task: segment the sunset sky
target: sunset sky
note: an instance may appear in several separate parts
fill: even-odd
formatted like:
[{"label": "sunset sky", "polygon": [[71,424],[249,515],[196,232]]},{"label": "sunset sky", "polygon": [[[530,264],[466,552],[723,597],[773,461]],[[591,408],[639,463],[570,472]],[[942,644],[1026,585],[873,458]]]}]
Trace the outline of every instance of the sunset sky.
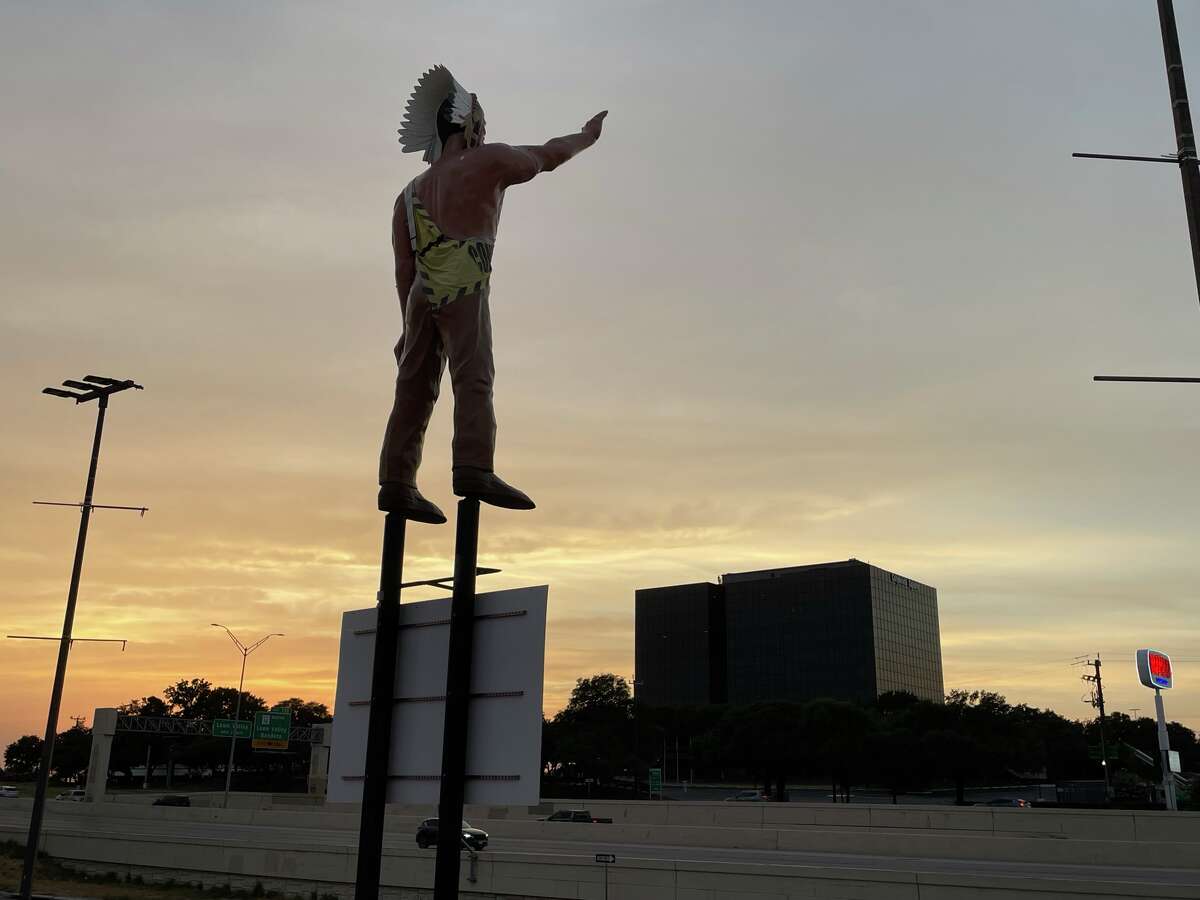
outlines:
[{"label": "sunset sky", "polygon": [[[1152,712],[1153,696],[1134,681],[1133,650],[1153,645],[1178,657],[1167,714],[1200,729],[1200,561],[1197,532],[1200,385],[1093,384],[1094,373],[1200,376],[1200,319],[1178,174],[1171,166],[1070,159],[1071,151],[1156,155],[1176,149],[1154,3],[1118,1],[477,3],[7,3],[0,15],[0,279],[0,606],[4,634],[59,633],[79,514],[31,500],[79,501],[96,409],[40,395],[41,387],[91,373],[136,379],[147,388],[112,400],[95,502],[150,506],[148,515],[100,510],[93,517],[75,635],[129,639],[129,647],[75,645],[60,721],[195,677],[236,686],[239,658],[215,621],[248,638],[284,631],[249,660],[248,691],[332,702],[340,612],[373,604],[383,517],[374,509],[377,450],[390,403],[399,320],[388,234],[393,199],[424,164],[399,150],[395,133],[415,78],[439,61],[482,100],[491,140],[530,144],[573,131],[600,109],[611,110],[600,144],[506,197],[491,300],[497,362],[498,472],[536,498],[535,513],[484,509],[480,564],[503,568],[480,588],[550,584],[545,711],[554,713],[580,675],[632,671],[634,589],[753,569],[857,557],[938,588],[946,688],[980,688],[1084,718],[1076,655],[1102,652],[1109,710]],[[43,728],[56,647],[45,642],[0,642],[0,745]],[[406,578],[450,575],[454,526],[410,526]],[[448,383],[429,433],[421,489],[450,512]],[[1200,94],[1200,2],[1181,0],[1176,13],[1194,95]]]}]

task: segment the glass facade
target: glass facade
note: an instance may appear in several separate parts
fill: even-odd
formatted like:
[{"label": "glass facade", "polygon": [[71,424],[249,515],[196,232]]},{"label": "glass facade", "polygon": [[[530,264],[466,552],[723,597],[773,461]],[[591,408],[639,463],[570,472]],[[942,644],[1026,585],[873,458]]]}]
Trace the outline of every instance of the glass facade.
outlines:
[{"label": "glass facade", "polygon": [[923,698],[941,701],[943,689],[936,591],[930,587],[856,560],[724,575],[720,584],[701,583],[639,590],[636,594],[636,690],[639,700],[654,705],[746,704],[766,700],[804,701],[824,696],[866,702],[887,691],[904,690]]},{"label": "glass facade", "polygon": [[924,699],[942,701],[944,692],[936,589],[907,578],[870,566],[871,596],[875,659],[875,677],[877,693],[892,691],[906,691]]},{"label": "glass facade", "polygon": [[722,581],[726,596],[729,703],[742,704],[775,699],[802,701],[825,696],[865,701],[874,698],[875,664],[871,633],[871,608],[867,571],[856,567],[831,566],[758,573],[759,578],[727,577]]},{"label": "glass facade", "polygon": [[693,584],[638,590],[635,595],[635,693],[638,700],[652,706],[695,706],[724,702],[724,625],[720,586],[709,583]]}]

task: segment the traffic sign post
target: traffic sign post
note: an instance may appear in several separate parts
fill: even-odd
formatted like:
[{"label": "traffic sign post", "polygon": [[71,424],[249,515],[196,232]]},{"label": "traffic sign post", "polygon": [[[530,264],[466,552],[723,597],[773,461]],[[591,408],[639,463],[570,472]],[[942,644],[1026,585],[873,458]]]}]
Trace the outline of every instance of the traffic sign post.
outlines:
[{"label": "traffic sign post", "polygon": [[1174,780],[1174,775],[1171,769],[1170,758],[1169,738],[1167,729],[1161,689],[1155,688],[1155,700],[1158,740],[1163,779],[1163,784],[1166,808],[1172,811],[1177,810],[1177,801]]},{"label": "traffic sign post", "polygon": [[246,739],[252,737],[252,724],[249,720],[215,719],[212,724],[212,736],[220,738],[237,738]]},{"label": "traffic sign post", "polygon": [[607,900],[608,896],[608,865],[616,863],[616,858],[615,854],[603,853],[597,853],[595,856],[595,862],[604,866],[604,898]]}]

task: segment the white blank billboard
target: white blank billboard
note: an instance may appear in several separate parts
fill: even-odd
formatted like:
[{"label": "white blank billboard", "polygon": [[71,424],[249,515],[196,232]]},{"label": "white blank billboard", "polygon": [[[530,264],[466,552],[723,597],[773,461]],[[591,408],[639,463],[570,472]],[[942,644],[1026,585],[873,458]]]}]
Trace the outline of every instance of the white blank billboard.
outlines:
[{"label": "white blank billboard", "polygon": [[[548,586],[536,586],[477,595],[468,731],[466,804],[534,804],[539,803],[545,634]],[[451,599],[447,598],[400,605],[400,629],[389,772],[388,803],[437,804],[439,793]],[[376,608],[348,611],[343,614],[327,799],[336,802],[361,802],[376,621]]]}]

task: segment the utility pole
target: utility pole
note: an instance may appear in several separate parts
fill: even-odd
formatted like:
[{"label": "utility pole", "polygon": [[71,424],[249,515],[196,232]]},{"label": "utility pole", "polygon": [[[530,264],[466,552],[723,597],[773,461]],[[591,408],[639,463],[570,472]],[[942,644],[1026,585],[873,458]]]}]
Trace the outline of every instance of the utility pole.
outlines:
[{"label": "utility pole", "polygon": [[79,504],[62,504],[77,506],[82,509],[56,669],[48,713],[43,749],[25,851],[19,894],[20,900],[31,900],[33,875],[39,843],[67,664],[90,517],[105,415],[110,395],[132,388],[142,390],[131,380],[120,380],[88,374],[83,381],[65,380],[63,385],[74,390],[48,387],[42,390],[45,394],[74,400],[76,404],[97,400],[97,418],[83,502]]},{"label": "utility pole", "polygon": [[1111,797],[1111,790],[1105,732],[1105,705],[1102,685],[1100,653],[1097,653],[1094,659],[1087,659],[1083,665],[1093,668],[1094,674],[1082,676],[1082,680],[1092,686],[1091,697],[1088,702],[1099,711],[1098,719],[1100,740],[1101,763],[1104,776],[1106,803]]},{"label": "utility pole", "polygon": [[[1177,145],[1176,153],[1156,157],[1148,156],[1077,153],[1073,157],[1175,164],[1180,169],[1195,277],[1200,298],[1200,188],[1200,170],[1187,93],[1179,41],[1172,0],[1158,0],[1157,5],[1164,51],[1164,58]],[[1104,379],[1109,380],[1167,380],[1178,381],[1183,379],[1143,379]]]},{"label": "utility pole", "polygon": [[238,691],[235,707],[234,724],[231,735],[226,774],[223,807],[227,809],[231,783],[233,762],[242,698],[246,663],[248,655],[263,645],[273,636],[286,636],[281,633],[270,633],[247,647],[226,626],[216,623],[211,623],[212,627],[221,628],[226,632],[241,654],[242,660]]}]

